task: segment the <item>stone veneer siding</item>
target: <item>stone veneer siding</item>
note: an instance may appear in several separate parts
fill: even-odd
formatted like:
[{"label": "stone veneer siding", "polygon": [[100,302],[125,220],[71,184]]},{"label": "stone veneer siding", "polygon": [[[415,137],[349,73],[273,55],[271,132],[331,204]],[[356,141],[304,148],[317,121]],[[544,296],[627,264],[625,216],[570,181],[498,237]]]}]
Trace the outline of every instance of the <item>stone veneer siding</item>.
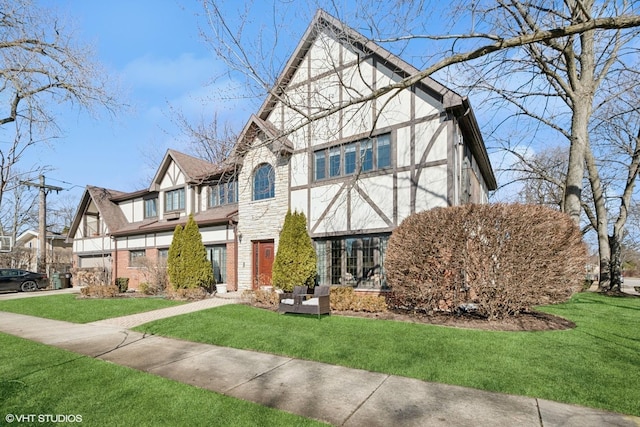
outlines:
[{"label": "stone veneer siding", "polygon": [[[252,272],[253,266],[252,241],[274,240],[275,246],[273,250],[277,251],[279,236],[289,205],[289,157],[276,155],[267,146],[261,145],[259,140],[256,140],[257,147],[249,151],[245,157],[239,179],[239,222],[238,232],[240,237],[238,251],[238,290],[251,289],[253,284]],[[253,201],[253,174],[257,166],[264,163],[268,163],[274,168],[275,178],[275,198]]]}]

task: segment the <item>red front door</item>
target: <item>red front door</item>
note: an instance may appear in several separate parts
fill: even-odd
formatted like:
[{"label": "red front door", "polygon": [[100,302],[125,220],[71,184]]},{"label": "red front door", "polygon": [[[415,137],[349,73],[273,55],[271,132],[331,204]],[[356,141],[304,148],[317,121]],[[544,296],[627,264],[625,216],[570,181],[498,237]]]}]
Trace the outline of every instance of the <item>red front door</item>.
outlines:
[{"label": "red front door", "polygon": [[274,240],[268,241],[259,241],[253,242],[253,287],[256,289],[264,285],[271,285],[272,268],[275,255],[274,252]]}]

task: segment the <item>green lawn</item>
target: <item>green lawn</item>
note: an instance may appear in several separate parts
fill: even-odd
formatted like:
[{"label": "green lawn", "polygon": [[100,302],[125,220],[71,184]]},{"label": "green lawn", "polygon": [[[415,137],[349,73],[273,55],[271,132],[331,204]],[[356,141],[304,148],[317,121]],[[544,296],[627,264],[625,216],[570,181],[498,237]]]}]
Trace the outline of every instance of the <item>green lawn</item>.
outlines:
[{"label": "green lawn", "polygon": [[148,323],[135,329],[144,332],[231,347],[249,349],[426,380],[572,403],[640,416],[640,302],[640,298],[618,298],[586,293],[576,295],[569,303],[544,307],[540,310],[566,317],[578,324],[574,330],[539,332],[503,332],[470,330],[381,320],[330,316],[319,320],[314,316],[285,315],[241,305],[230,305]]},{"label": "green lawn", "polygon": [[10,312],[78,323],[86,323],[110,318],[123,316],[178,305],[184,302],[166,300],[161,298],[123,298],[103,299],[79,298],[71,293],[62,295],[42,296],[0,301],[0,311]]},{"label": "green lawn", "polygon": [[13,422],[22,426],[74,426],[245,426],[253,425],[278,426],[301,426],[324,425],[308,419],[241,400],[225,396],[156,376],[8,335],[0,333],[0,417],[4,422],[6,415],[78,415],[82,417],[81,422],[70,423],[50,422]]}]

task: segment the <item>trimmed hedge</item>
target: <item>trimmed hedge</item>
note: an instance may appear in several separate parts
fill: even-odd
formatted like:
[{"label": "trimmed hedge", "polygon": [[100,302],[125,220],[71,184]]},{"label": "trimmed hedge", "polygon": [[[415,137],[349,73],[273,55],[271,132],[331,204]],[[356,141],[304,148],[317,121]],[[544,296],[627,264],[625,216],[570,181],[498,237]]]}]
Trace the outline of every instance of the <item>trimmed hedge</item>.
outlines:
[{"label": "trimmed hedge", "polygon": [[567,215],[543,206],[512,204],[470,205],[456,207],[438,208],[409,216],[394,232],[389,241],[385,266],[391,294],[389,302],[391,308],[430,313],[472,311],[491,320],[530,311],[532,306],[565,301],[575,292],[581,289],[585,275],[586,251],[580,230]]}]

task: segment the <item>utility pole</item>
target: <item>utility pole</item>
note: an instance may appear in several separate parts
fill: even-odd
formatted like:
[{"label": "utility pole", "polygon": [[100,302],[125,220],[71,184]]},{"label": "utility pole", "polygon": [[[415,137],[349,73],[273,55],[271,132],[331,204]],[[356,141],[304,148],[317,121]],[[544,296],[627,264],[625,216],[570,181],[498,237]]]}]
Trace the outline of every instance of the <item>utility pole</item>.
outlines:
[{"label": "utility pole", "polygon": [[46,258],[46,198],[47,192],[53,190],[58,192],[64,189],[61,187],[46,185],[44,175],[39,175],[39,183],[22,181],[19,183],[29,186],[39,188],[39,229],[38,233],[39,245],[39,249],[37,255],[37,272],[46,272],[46,267],[47,265]]}]

